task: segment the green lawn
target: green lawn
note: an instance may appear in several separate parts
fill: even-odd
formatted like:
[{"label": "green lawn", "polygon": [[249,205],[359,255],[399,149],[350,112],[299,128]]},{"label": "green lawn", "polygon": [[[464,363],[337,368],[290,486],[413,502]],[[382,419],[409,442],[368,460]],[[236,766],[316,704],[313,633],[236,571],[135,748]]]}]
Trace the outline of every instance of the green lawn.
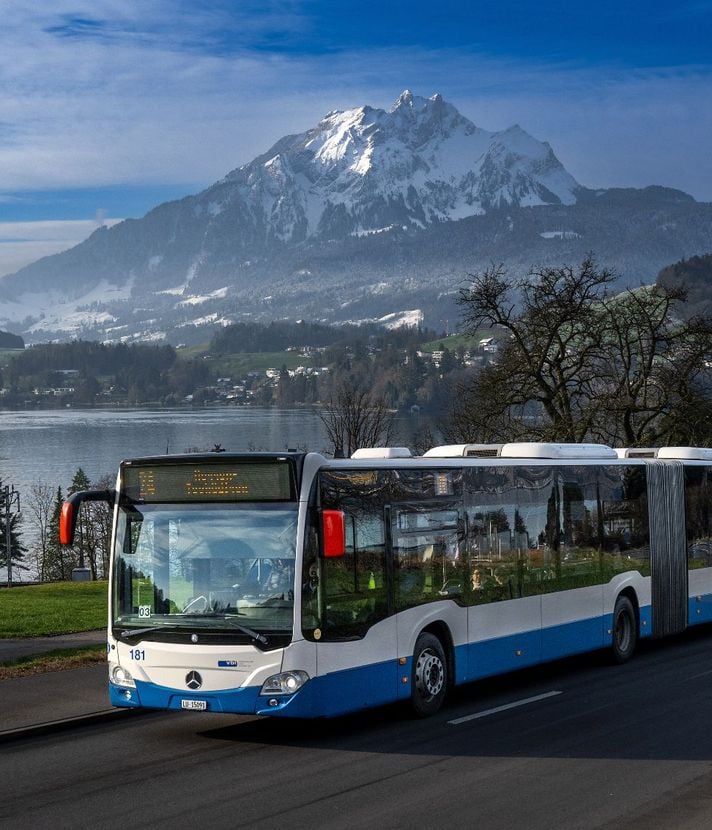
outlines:
[{"label": "green lawn", "polygon": [[0,638],[44,636],[105,628],[107,615],[107,582],[102,581],[83,583],[56,583],[0,589]]},{"label": "green lawn", "polygon": [[183,360],[192,359],[202,359],[205,355],[208,360],[208,365],[217,376],[240,376],[252,371],[263,371],[269,368],[281,369],[284,364],[289,369],[294,369],[300,366],[314,366],[314,358],[302,356],[297,352],[274,352],[215,354],[208,354],[208,343],[177,350],[178,357]]}]

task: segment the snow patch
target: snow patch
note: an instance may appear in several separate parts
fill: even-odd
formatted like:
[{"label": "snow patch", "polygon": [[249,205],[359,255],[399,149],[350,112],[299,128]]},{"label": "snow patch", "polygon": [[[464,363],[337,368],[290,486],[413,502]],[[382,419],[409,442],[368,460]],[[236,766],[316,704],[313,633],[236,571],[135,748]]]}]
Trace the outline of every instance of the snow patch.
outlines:
[{"label": "snow patch", "polygon": [[222,317],[217,313],[213,313],[178,324],[177,328],[184,328],[189,326],[198,327],[208,325],[219,325],[223,327],[231,325],[234,321],[226,317]]},{"label": "snow patch", "polygon": [[398,228],[399,226],[392,224],[382,228],[370,229],[360,229],[355,231],[351,233],[352,236],[363,237],[381,234],[386,233]]},{"label": "snow patch", "polygon": [[422,323],[424,319],[424,314],[422,310],[418,309],[412,309],[389,314],[377,319],[376,321],[388,329],[392,329],[404,327],[416,327]]},{"label": "snow patch", "polygon": [[198,295],[189,297],[176,304],[176,307],[195,306],[217,299],[224,299],[227,295],[228,291],[228,287],[224,287],[204,295]]},{"label": "snow patch", "polygon": [[558,231],[546,231],[539,234],[543,239],[574,239],[581,238],[581,234],[574,231],[556,230]]},{"label": "snow patch", "polygon": [[178,287],[162,290],[154,293],[159,295],[180,296],[184,294],[187,285],[183,285]]},{"label": "snow patch", "polygon": [[353,325],[357,326],[376,323],[390,329],[400,328],[405,326],[412,327],[420,325],[424,319],[424,313],[419,309],[413,309],[404,311],[396,312],[386,315],[380,318],[370,318],[354,319],[341,321],[340,325]]},{"label": "snow patch", "polygon": [[23,294],[16,300],[0,300],[0,324],[20,323],[29,318],[35,321],[26,331],[33,333],[41,331],[74,334],[86,328],[105,323],[115,322],[116,318],[104,309],[96,308],[117,301],[124,301],[130,298],[134,280],[132,279],[125,285],[120,287],[103,280],[90,290],[76,298],[68,298],[56,291]]},{"label": "snow patch", "polygon": [[389,288],[389,283],[384,281],[374,284],[369,285],[366,290],[370,293],[377,295],[382,294],[387,292]]}]

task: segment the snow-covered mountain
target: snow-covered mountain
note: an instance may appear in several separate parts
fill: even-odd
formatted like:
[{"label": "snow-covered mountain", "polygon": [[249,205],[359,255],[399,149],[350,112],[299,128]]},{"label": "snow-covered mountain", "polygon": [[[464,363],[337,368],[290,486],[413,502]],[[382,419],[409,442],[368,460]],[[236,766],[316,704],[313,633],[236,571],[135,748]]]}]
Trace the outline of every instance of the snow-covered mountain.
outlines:
[{"label": "snow-covered mountain", "polygon": [[[582,188],[560,163],[548,144],[536,140],[518,126],[492,133],[474,125],[437,94],[425,99],[403,91],[389,112],[369,107],[333,112],[307,132],[282,138],[267,152],[196,195],[158,206],[143,218],[100,229],[76,248],[39,261],[2,280],[0,324],[34,339],[79,335],[110,339],[140,337],[188,339],[197,326],[213,326],[249,316],[302,316],[338,319],[389,314],[430,304],[425,321],[440,313],[441,299],[454,295],[465,272],[493,260],[513,262],[518,268],[571,250],[629,253],[615,233],[630,235],[630,199],[689,211],[694,199],[674,191],[634,191],[616,198]],[[692,242],[658,251],[663,264],[704,247],[694,232]],[[608,219],[602,241],[599,221],[587,228],[583,216],[602,216]],[[655,251],[641,251],[642,261],[655,261]]]},{"label": "snow-covered mountain", "polygon": [[330,113],[311,131],[282,139],[266,155],[234,171],[201,196],[201,207],[214,216],[238,206],[249,213],[253,228],[263,230],[268,237],[294,243],[313,237],[329,239],[380,232],[394,225],[423,227],[438,221],[460,219],[500,207],[574,203],[580,187],[555,156],[549,145],[536,140],[516,126],[497,134],[478,128],[437,94],[426,100],[405,90],[389,112],[368,107]]}]

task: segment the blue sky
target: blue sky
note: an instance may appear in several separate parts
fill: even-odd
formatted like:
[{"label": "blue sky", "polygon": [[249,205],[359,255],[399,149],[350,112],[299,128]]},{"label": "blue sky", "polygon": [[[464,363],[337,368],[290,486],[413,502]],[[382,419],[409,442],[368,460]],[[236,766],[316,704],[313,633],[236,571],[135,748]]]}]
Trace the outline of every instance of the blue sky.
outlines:
[{"label": "blue sky", "polygon": [[196,192],[266,149],[283,134],[305,131],[328,111],[367,104],[388,108],[405,87],[424,97],[439,92],[479,126],[492,131],[517,123],[540,140],[546,140],[578,182],[593,187],[663,185],[681,188],[701,200],[712,201],[712,0],[600,2],[502,0],[498,2],[335,0],[121,0],[4,0],[0,33],[0,275],[36,257],[78,242],[101,221],[141,215],[159,202]]}]

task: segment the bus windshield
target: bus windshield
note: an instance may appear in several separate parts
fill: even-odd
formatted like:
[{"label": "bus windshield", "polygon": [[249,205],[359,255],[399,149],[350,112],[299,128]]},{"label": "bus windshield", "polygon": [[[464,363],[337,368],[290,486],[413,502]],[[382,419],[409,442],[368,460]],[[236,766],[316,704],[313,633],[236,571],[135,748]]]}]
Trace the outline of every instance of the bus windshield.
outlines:
[{"label": "bus windshield", "polygon": [[132,631],[160,635],[172,631],[239,635],[288,634],[292,631],[297,517],[297,504],[257,504],[193,503],[125,505],[119,508],[114,557],[113,624],[123,637],[129,638]]}]

